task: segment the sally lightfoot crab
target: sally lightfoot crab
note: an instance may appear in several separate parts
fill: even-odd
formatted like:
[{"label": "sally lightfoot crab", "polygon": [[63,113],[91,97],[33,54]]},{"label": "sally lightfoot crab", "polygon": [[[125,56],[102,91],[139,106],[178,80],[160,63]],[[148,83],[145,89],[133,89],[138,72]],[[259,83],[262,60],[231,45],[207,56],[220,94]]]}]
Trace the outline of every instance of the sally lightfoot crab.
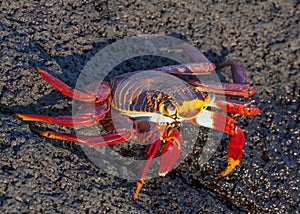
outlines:
[{"label": "sally lightfoot crab", "polygon": [[[249,85],[246,70],[244,64],[240,62],[230,62],[221,64],[221,66],[230,66],[233,78],[233,83],[224,83],[220,84],[209,82],[202,82],[195,80],[188,80],[184,81],[173,75],[179,74],[190,75],[199,75],[208,74],[215,69],[215,65],[209,62],[200,51],[189,45],[182,45],[180,48],[193,60],[191,64],[167,66],[144,71],[137,71],[112,78],[109,82],[96,81],[86,87],[86,91],[79,91],[71,88],[67,85],[40,68],[36,68],[41,77],[64,95],[76,100],[92,104],[93,108],[87,108],[75,115],[54,117],[29,114],[14,114],[25,121],[35,121],[51,123],[66,126],[91,126],[99,122],[108,133],[100,136],[88,136],[62,133],[51,131],[39,131],[40,135],[50,138],[75,142],[92,146],[102,146],[123,143],[129,140],[147,144],[145,155],[146,162],[136,183],[136,187],[133,197],[134,202],[138,199],[138,195],[143,185],[146,174],[152,160],[159,151],[161,145],[159,175],[164,175],[170,171],[178,159],[182,150],[182,139],[179,127],[186,122],[224,132],[229,134],[227,167],[218,174],[223,177],[229,175],[240,162],[245,141],[244,133],[235,120],[219,111],[227,112],[235,115],[256,116],[260,110],[249,102],[244,102],[228,100],[224,101],[215,99],[214,93],[232,96],[241,96],[247,98],[255,93],[254,89]],[[112,118],[112,112],[122,115],[130,126],[122,127],[115,127]],[[152,128],[146,131],[147,127]]]}]

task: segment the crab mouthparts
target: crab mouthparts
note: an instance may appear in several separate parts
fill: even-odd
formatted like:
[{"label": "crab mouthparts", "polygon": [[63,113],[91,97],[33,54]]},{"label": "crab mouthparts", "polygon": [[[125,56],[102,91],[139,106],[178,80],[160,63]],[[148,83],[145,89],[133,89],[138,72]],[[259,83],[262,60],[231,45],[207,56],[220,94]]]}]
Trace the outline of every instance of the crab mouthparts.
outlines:
[{"label": "crab mouthparts", "polygon": [[127,115],[128,116],[136,120],[148,121],[156,123],[160,125],[170,124],[174,124],[174,126],[176,126],[183,121],[182,120],[181,118],[172,118],[159,113],[150,113],[136,112],[132,112]]}]

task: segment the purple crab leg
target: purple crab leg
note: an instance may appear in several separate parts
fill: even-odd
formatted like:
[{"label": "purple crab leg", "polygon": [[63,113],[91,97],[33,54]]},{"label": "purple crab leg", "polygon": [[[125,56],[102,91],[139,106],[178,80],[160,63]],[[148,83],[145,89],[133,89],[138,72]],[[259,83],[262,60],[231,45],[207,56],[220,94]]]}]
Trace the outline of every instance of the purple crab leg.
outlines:
[{"label": "purple crab leg", "polygon": [[221,68],[229,66],[231,67],[233,82],[235,83],[244,84],[248,84],[248,78],[246,68],[244,63],[239,61],[228,61],[230,62],[225,62],[218,65],[221,67]]},{"label": "purple crab leg", "polygon": [[[160,71],[164,71],[170,73],[176,74],[197,75],[204,74],[208,74],[216,68],[214,64],[209,61],[200,50],[191,45],[185,43],[176,47],[182,49],[185,54],[187,54],[194,63],[192,64],[183,65],[175,66],[168,66],[160,68]],[[221,68],[226,67],[230,65],[234,84],[235,83],[242,84],[248,84],[248,78],[246,68],[243,62],[237,61],[228,61],[230,62],[224,62],[219,65]]]},{"label": "purple crab leg", "polygon": [[187,44],[182,44],[175,48],[178,49],[182,49],[184,53],[185,53],[190,57],[193,62],[194,63],[190,63],[178,65],[166,66],[153,69],[156,70],[168,73],[174,74],[195,75],[204,75],[209,74],[213,71],[215,70],[216,66],[212,63],[196,48],[191,45]]},{"label": "purple crab leg", "polygon": [[256,92],[251,86],[247,84],[229,83],[223,83],[205,82],[201,82],[197,80],[187,80],[188,83],[194,86],[201,91],[217,93],[218,94],[222,94],[234,96],[242,96],[246,98],[247,98],[255,94]]}]

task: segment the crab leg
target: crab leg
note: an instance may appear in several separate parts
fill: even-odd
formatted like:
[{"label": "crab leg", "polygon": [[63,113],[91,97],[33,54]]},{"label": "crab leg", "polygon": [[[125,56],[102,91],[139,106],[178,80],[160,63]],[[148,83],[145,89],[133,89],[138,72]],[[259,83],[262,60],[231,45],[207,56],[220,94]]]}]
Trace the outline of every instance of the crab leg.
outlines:
[{"label": "crab leg", "polygon": [[[160,161],[159,176],[165,176],[169,172],[177,161],[180,156],[182,149],[182,144],[181,146],[182,140],[181,135],[179,131],[172,128],[173,127],[168,127],[163,134],[162,140],[164,143],[161,153]],[[149,168],[151,162],[157,153],[161,143],[159,136],[159,132],[156,131],[151,137],[154,141],[148,145],[146,155],[146,162],[140,176],[139,181],[137,179],[135,192],[133,198],[134,201],[137,201],[139,193],[144,183],[144,179]],[[160,131],[165,129],[162,127]]]},{"label": "crab leg", "polygon": [[196,87],[198,90],[207,92],[211,92],[219,94],[223,94],[233,96],[242,96],[246,98],[247,98],[255,94],[256,92],[251,86],[247,84],[229,83],[220,83],[206,82],[202,82],[195,80],[187,80],[188,83]]},{"label": "crab leg", "polygon": [[53,117],[40,115],[30,114],[13,114],[16,116],[20,118],[25,121],[29,121],[44,122],[61,125],[68,126],[91,126],[104,119],[107,113],[110,109],[110,106],[106,103],[108,102],[101,102],[103,103],[98,103],[93,105],[85,106],[87,107],[83,108],[83,112],[78,113],[77,115],[71,116],[61,116]]},{"label": "crab leg", "polygon": [[203,75],[210,74],[216,68],[214,64],[209,62],[196,62],[198,63],[193,63],[176,65],[159,67],[160,68],[155,68],[154,70],[160,71],[172,74],[194,75]]},{"label": "crab leg", "polygon": [[225,115],[220,113],[207,110],[202,110],[202,112],[194,119],[190,121],[191,123],[224,132],[230,135],[228,146],[228,157],[227,161],[228,165],[224,170],[219,173],[220,176],[226,176],[230,174],[239,164],[242,157],[242,150],[244,146],[245,140],[244,134],[241,128],[237,125],[237,121],[236,121],[229,117]]},{"label": "crab leg", "polygon": [[153,69],[160,71],[173,74],[195,75],[202,75],[209,74],[216,69],[216,66],[212,63],[196,48],[191,45],[187,44],[182,44],[175,48],[178,49],[182,49],[184,53],[185,53],[192,59],[193,63],[183,64],[179,65],[165,66]]},{"label": "crab leg", "polygon": [[175,164],[179,158],[182,150],[182,139],[181,135],[179,131],[169,127],[166,132],[163,138],[164,143],[161,154],[160,161],[159,175],[161,176],[165,176],[172,168]]},{"label": "crab leg", "polygon": [[243,62],[237,61],[228,61],[230,62],[225,62],[218,65],[221,67],[221,68],[229,66],[231,67],[232,75],[232,76],[234,83],[244,84],[248,84],[248,77],[247,73],[246,68]]},{"label": "crab leg", "polygon": [[214,100],[208,105],[222,110],[225,112],[226,112],[238,115],[251,116],[255,116],[260,113],[260,110],[254,105],[252,105],[252,102],[243,102],[235,100],[221,101],[223,100]]},{"label": "crab leg", "polygon": [[[221,68],[229,66],[231,67],[231,70],[234,83],[244,84],[248,84],[248,78],[246,68],[243,62],[237,61],[228,61],[230,62],[225,62],[218,65],[221,67]],[[185,43],[177,47],[180,48],[191,58],[193,62],[209,62],[209,61],[200,51],[200,50],[191,45]]]},{"label": "crab leg", "polygon": [[[237,96],[242,96],[246,97],[246,98],[255,94],[255,90],[248,84],[248,78],[246,68],[243,62],[237,61],[233,61],[229,62],[221,63],[220,66],[222,68],[227,66],[231,66],[232,77],[234,83],[226,83],[218,84],[210,82],[202,82],[194,80],[189,80],[188,82],[193,85],[197,87],[199,90],[204,91],[212,92],[222,94]],[[182,65],[168,66],[163,67],[154,69],[161,71],[174,74],[197,75],[208,74],[212,72],[216,68],[214,64],[209,61],[199,50],[191,45],[185,43],[176,47],[182,49],[184,53],[188,55],[194,63]]]},{"label": "crab leg", "polygon": [[106,134],[99,136],[87,136],[71,134],[55,132],[51,131],[35,131],[37,132],[42,136],[53,139],[70,141],[73,142],[83,144],[90,146],[100,146],[111,145],[121,143],[128,141],[132,137],[133,133],[132,130],[121,130],[115,133]]},{"label": "crab leg", "polygon": [[16,114],[14,115],[18,117],[25,121],[48,122],[47,123],[57,124],[65,126],[91,126],[95,124],[101,120],[105,117],[105,112],[104,114],[103,112],[96,115],[88,114],[84,114],[76,116],[60,116],[54,117],[38,115],[30,114]]},{"label": "crab leg", "polygon": [[146,161],[142,171],[139,178],[136,182],[136,188],[134,192],[133,198],[133,201],[137,201],[138,197],[138,195],[144,183],[144,180],[152,160],[155,156],[159,149],[161,141],[159,132],[156,130],[153,134],[151,138],[153,141],[147,146],[146,153]]},{"label": "crab leg", "polygon": [[104,101],[110,94],[110,88],[107,82],[100,82],[97,91],[93,91],[83,92],[73,89],[65,83],[54,77],[44,70],[38,67],[36,67],[37,72],[38,72],[43,79],[63,94],[69,97],[80,101],[89,102],[96,102],[96,103]]}]

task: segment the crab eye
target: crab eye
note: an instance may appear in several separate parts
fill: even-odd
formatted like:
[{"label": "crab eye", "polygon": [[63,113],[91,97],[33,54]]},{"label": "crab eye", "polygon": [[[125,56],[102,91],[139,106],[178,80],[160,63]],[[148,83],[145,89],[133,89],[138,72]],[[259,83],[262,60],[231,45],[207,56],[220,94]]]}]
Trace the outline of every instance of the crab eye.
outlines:
[{"label": "crab eye", "polygon": [[170,102],[166,104],[166,110],[169,115],[175,115],[177,110],[175,105],[172,103]]}]

